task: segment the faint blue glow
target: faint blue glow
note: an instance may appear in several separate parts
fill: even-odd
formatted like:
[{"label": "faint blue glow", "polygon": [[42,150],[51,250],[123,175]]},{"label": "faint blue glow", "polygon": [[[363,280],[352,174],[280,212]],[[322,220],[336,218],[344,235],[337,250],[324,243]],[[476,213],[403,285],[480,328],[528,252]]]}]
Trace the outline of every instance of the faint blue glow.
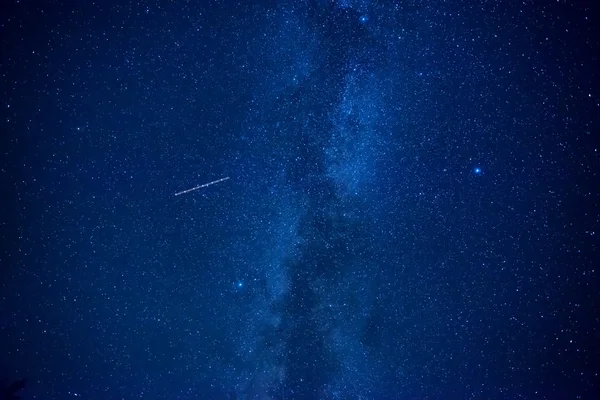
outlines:
[{"label": "faint blue glow", "polygon": [[476,175],[480,175],[482,173],[482,169],[479,167],[475,167],[473,170],[473,171]]},{"label": "faint blue glow", "polygon": [[364,15],[360,16],[360,22],[362,23],[366,23],[368,20],[368,16]]},{"label": "faint blue glow", "polygon": [[239,281],[236,283],[236,287],[240,289],[243,288],[244,284],[243,281]]}]

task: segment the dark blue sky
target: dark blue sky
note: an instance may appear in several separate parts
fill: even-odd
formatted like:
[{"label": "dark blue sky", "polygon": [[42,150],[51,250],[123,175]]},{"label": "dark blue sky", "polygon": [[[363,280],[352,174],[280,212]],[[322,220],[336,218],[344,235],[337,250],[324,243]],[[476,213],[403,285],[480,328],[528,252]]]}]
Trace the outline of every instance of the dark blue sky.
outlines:
[{"label": "dark blue sky", "polygon": [[[0,227],[0,375],[10,380],[28,377],[23,399],[402,399],[592,399],[600,390],[599,252],[600,218],[599,85],[600,23],[590,1],[305,0],[301,1],[4,1],[0,13],[0,179],[3,197]],[[175,197],[178,192],[224,178],[228,179]]]}]

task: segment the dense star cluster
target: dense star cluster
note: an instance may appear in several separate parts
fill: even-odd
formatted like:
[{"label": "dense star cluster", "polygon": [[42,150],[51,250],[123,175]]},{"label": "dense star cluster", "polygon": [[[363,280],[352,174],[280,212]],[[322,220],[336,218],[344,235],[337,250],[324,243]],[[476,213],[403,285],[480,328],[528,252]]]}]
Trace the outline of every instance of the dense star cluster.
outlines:
[{"label": "dense star cluster", "polygon": [[349,0],[247,1],[90,1],[62,2],[3,0],[0,12],[0,169],[3,214],[0,223],[0,378],[10,381],[28,378],[21,392],[25,399],[183,399],[239,400],[593,399],[600,391],[600,304],[598,298],[600,213],[599,90],[600,20],[584,1]]}]

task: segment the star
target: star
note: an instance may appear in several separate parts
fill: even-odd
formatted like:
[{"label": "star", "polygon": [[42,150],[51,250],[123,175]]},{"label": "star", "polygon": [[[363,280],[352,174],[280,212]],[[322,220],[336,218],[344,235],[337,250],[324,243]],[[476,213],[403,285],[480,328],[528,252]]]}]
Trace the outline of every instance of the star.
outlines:
[{"label": "star", "polygon": [[474,174],[478,175],[482,174],[482,169],[479,167],[475,167],[473,170]]}]

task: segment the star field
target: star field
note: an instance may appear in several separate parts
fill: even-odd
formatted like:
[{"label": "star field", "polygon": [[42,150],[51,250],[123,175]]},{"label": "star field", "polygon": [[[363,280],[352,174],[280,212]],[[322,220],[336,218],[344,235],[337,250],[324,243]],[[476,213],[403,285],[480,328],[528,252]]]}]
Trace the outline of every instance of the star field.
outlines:
[{"label": "star field", "polygon": [[280,1],[154,1],[48,2],[7,0],[0,7],[0,98],[2,213],[0,224],[0,378],[12,381],[27,377],[22,399],[254,399],[258,400],[433,399],[595,399],[600,392],[599,247],[600,218],[599,83],[599,24],[591,2],[554,1],[326,0]]}]

